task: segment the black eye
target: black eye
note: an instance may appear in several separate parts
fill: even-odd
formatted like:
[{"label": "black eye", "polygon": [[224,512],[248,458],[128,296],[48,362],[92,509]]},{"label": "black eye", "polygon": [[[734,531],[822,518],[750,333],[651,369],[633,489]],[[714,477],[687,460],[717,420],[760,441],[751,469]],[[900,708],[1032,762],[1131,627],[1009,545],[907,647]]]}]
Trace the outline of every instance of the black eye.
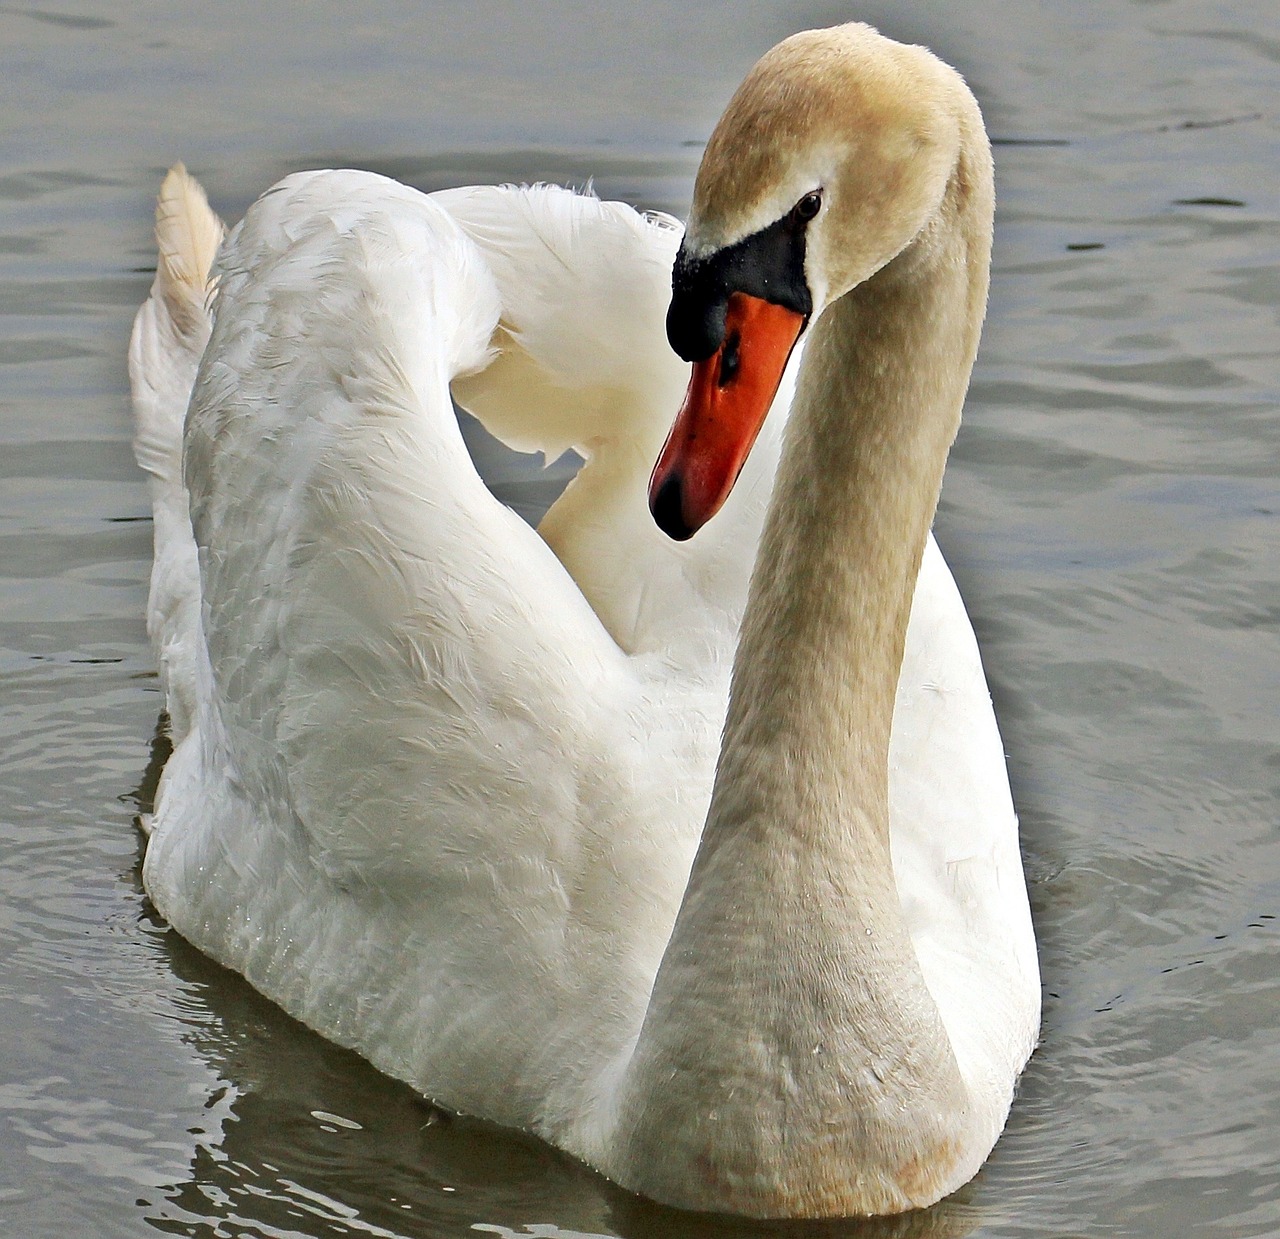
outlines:
[{"label": "black eye", "polygon": [[813,191],[803,196],[792,209],[791,216],[797,222],[802,224],[810,221],[817,215],[820,210],[822,199],[821,191]]}]

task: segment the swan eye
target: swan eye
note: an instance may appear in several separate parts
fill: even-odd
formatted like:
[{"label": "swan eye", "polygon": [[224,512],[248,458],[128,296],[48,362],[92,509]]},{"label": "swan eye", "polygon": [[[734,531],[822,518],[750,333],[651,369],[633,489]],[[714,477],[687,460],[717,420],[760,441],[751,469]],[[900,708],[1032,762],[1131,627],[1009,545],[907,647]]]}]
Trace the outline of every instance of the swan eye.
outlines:
[{"label": "swan eye", "polygon": [[792,209],[791,216],[797,222],[803,224],[813,219],[819,212],[822,201],[821,191],[813,191],[803,196]]}]

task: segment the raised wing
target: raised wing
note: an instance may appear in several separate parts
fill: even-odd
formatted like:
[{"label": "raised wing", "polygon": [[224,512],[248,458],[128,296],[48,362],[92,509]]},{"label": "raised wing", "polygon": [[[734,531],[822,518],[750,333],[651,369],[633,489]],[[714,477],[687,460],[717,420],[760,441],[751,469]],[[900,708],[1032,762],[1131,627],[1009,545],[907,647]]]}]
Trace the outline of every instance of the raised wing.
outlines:
[{"label": "raised wing", "polygon": [[494,363],[454,385],[460,402],[508,445],[524,451],[541,450],[551,460],[571,446],[588,457],[604,443],[665,434],[687,379],[687,369],[668,347],[663,327],[672,265],[683,227],[665,214],[640,214],[627,205],[544,185],[532,188],[472,186],[432,194],[482,252],[496,283],[502,308]]},{"label": "raised wing", "polygon": [[[493,499],[476,474],[452,414],[447,385],[456,373],[483,366],[500,305],[485,263],[443,210],[412,190],[356,173],[292,177],[264,198],[227,242],[213,337],[197,381],[188,423],[186,473],[197,543],[202,547],[206,637],[215,674],[214,695],[231,759],[254,799],[286,802],[334,878],[393,882],[435,876],[451,830],[464,831],[471,849],[491,830],[495,849],[511,847],[511,827],[547,831],[542,847],[555,854],[554,833],[577,828],[576,763],[604,728],[627,681],[627,665],[563,569],[534,532]],[[519,822],[500,821],[515,792]],[[560,777],[532,782],[527,770],[560,771]]]}]

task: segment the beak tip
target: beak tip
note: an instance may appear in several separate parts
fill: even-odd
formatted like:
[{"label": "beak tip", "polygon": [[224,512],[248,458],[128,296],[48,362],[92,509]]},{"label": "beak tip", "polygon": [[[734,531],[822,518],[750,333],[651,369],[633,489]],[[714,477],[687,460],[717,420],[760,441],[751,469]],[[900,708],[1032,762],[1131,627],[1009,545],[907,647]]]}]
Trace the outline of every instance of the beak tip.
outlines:
[{"label": "beak tip", "polygon": [[684,518],[683,491],[678,472],[672,472],[650,491],[650,511],[657,526],[673,540],[682,542],[688,540],[696,531]]}]

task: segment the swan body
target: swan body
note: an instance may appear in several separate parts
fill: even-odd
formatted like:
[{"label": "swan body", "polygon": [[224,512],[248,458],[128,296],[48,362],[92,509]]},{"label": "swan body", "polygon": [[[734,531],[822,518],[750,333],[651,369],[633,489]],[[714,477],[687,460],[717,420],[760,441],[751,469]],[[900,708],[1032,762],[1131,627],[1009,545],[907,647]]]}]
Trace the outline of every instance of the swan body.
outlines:
[{"label": "swan body", "polygon": [[[150,824],[143,880],[157,907],[182,934],[306,1023],[447,1106],[537,1133],[629,1187],[674,1205],[770,1217],[889,1213],[930,1203],[972,1177],[999,1134],[1038,1027],[1038,971],[1003,754],[972,629],[928,526],[981,322],[990,236],[990,161],[976,106],[957,76],[927,54],[852,25],[789,39],[753,69],[707,149],[688,229],[564,191],[479,188],[424,195],[367,173],[325,172],[290,176],[252,206],[205,279],[222,230],[192,180],[171,172],[157,211],[161,264],[130,345],[140,460],[151,476],[157,537],[148,625],[159,656],[175,739]],[[813,325],[762,399],[776,403],[719,514],[690,542],[668,540],[644,510],[649,475],[689,375],[662,339],[672,262],[696,273],[785,214],[816,178],[827,198],[804,234]],[[531,450],[576,446],[588,462],[535,532],[494,499],[475,473],[451,407],[450,390],[504,440]],[[660,472],[679,491],[692,466],[668,446]]]}]

